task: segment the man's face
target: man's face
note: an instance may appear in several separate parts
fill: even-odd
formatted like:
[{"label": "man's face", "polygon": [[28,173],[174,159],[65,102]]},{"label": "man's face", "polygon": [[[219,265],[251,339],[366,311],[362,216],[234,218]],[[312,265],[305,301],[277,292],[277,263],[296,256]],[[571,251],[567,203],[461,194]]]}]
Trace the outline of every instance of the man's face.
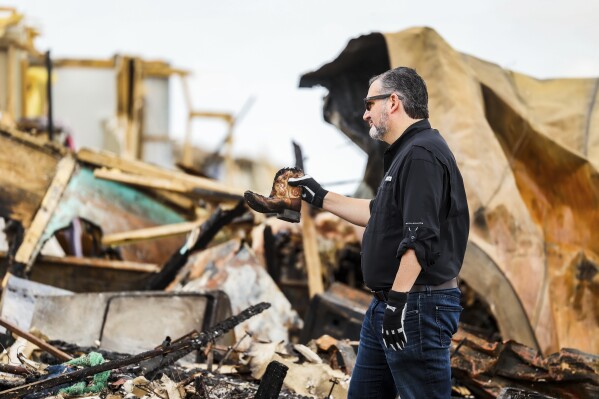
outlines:
[{"label": "man's face", "polygon": [[[367,101],[366,108],[363,118],[370,126],[369,134],[371,138],[383,141],[384,137],[388,131],[388,123],[389,115],[386,108],[387,98],[382,99],[378,99]],[[381,92],[381,85],[379,80],[373,82],[368,91],[367,97],[374,97],[383,94],[387,94]]]}]

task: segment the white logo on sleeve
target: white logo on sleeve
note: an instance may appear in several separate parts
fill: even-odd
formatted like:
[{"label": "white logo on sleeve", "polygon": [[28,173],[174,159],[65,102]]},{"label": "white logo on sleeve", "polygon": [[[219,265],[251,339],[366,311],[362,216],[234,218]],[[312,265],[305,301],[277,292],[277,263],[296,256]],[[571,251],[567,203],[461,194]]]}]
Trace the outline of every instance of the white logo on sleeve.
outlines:
[{"label": "white logo on sleeve", "polygon": [[385,179],[386,182],[388,182],[392,181],[392,176],[387,176]]}]

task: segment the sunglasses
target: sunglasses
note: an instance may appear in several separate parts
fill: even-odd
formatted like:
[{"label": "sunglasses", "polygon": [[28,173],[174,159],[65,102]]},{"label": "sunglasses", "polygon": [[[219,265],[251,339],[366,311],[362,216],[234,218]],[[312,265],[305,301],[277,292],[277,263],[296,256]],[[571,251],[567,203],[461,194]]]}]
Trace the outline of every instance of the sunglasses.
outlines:
[{"label": "sunglasses", "polygon": [[389,97],[395,93],[393,92],[385,94],[384,94],[367,97],[363,99],[365,108],[368,111],[370,111],[373,105],[375,100],[384,99],[388,98]]}]

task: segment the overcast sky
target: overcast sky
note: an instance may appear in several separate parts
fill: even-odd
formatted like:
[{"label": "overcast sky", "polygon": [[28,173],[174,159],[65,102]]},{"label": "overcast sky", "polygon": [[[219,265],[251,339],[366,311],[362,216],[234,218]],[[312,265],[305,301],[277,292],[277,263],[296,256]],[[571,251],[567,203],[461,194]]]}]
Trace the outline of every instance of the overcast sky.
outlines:
[{"label": "overcast sky", "polygon": [[[393,32],[416,26],[432,26],[455,49],[538,78],[599,76],[599,3],[595,0],[542,1],[486,0],[393,1],[375,0],[305,0],[297,1],[271,0],[197,1],[105,0],[19,0],[1,2],[26,14],[29,23],[39,28],[43,34],[36,42],[39,50],[50,49],[54,58],[108,58],[117,53],[136,55],[149,59],[162,59],[177,67],[192,71],[192,98],[196,108],[237,113],[251,96],[256,101],[235,130],[235,153],[253,157],[266,157],[278,166],[293,165],[292,138],[301,144],[307,157],[306,170],[322,182],[357,179],[362,176],[366,160],[362,152],[322,119],[322,98],[327,92],[323,89],[297,89],[300,75],[334,59],[351,39],[370,32]],[[218,123],[196,125],[197,143],[211,150],[222,139],[226,128]],[[177,83],[173,81],[171,124],[173,137],[180,137],[184,129],[185,108]],[[353,186],[332,187],[339,192],[350,193]]]}]

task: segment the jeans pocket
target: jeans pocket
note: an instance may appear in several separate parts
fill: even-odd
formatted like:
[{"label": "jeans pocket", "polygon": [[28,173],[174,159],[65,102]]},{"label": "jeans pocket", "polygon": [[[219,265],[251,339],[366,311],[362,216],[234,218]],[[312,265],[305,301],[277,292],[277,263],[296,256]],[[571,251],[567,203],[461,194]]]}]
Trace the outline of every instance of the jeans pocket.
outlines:
[{"label": "jeans pocket", "polygon": [[451,344],[451,337],[457,332],[460,314],[463,308],[461,306],[441,305],[437,305],[435,308],[436,320],[439,331],[439,342],[441,347],[448,348]]},{"label": "jeans pocket", "polygon": [[406,349],[410,347],[419,346],[420,344],[420,339],[419,312],[417,309],[407,310],[404,322],[404,326],[407,340],[405,348]]}]

